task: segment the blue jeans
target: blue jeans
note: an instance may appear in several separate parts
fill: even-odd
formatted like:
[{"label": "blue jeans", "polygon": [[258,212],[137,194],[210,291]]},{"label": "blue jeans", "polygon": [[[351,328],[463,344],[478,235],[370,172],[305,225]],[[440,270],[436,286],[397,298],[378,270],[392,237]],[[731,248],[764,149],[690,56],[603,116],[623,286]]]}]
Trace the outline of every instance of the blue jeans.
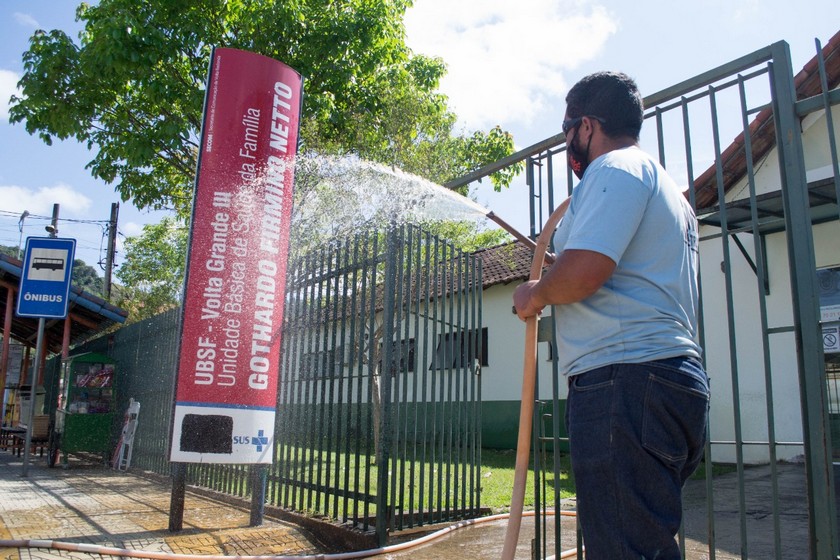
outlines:
[{"label": "blue jeans", "polygon": [[703,455],[709,406],[708,379],[699,361],[692,358],[673,358],[639,364],[613,364],[570,377],[566,414],[566,423],[570,440],[571,460],[576,483],[578,513],[588,560],[676,560],[680,558],[680,550],[675,538],[681,523],[682,509],[681,496],[684,483],[697,467]]}]

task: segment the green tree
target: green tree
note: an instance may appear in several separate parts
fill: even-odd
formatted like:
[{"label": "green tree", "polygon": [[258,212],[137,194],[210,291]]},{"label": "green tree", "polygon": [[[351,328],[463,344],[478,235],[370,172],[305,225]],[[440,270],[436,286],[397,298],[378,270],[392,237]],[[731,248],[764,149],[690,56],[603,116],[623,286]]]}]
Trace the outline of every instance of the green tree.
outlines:
[{"label": "green tree", "polygon": [[[124,200],[132,199],[139,208],[175,208],[183,218],[189,214],[207,67],[212,46],[234,47],[260,53],[288,63],[306,78],[301,130],[302,151],[337,154],[354,153],[364,158],[399,167],[441,183],[513,152],[513,138],[498,127],[461,136],[454,132],[455,119],[444,96],[435,91],[446,69],[442,60],[413,54],[405,43],[403,16],[411,0],[189,0],[181,3],[164,0],[102,0],[96,5],[80,4],[76,18],[85,24],[78,43],[61,30],[35,32],[23,57],[24,73],[19,85],[23,95],[11,98],[10,119],[45,140],[73,138],[88,145],[96,155],[87,165],[93,176],[113,184]],[[496,188],[508,185],[512,177],[510,172],[492,177]]]},{"label": "green tree", "polygon": [[103,294],[104,278],[98,274],[95,268],[86,264],[82,259],[75,259],[74,262],[72,276],[72,284],[87,292],[101,297]]},{"label": "green tree", "polygon": [[127,238],[124,245],[125,261],[117,268],[116,275],[123,284],[116,297],[117,305],[129,312],[129,322],[135,322],[155,315],[179,304],[184,280],[185,261],[188,233],[186,227],[173,217],[166,217],[160,223],[144,226],[142,234],[138,236]]}]

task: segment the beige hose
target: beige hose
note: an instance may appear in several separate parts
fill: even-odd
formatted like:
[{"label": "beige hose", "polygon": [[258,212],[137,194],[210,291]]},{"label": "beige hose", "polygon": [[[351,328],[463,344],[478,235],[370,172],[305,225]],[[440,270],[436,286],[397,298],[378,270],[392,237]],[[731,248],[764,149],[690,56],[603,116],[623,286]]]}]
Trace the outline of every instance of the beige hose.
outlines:
[{"label": "beige hose", "polygon": [[[507,528],[501,560],[510,560],[514,558],[520,531],[531,443],[531,430],[533,415],[536,374],[537,344],[537,316],[526,319],[523,377],[515,470],[509,522]],[[539,280],[541,277],[545,254],[551,238],[558,223],[568,208],[570,198],[567,198],[550,216],[536,242],[530,273],[530,280]]]},{"label": "beige hose", "polygon": [[[92,554],[125,557],[145,558],[157,560],[344,560],[392,553],[415,547],[441,537],[457,529],[481,523],[500,520],[510,516],[507,514],[500,514],[486,517],[462,521],[417,539],[393,545],[367,550],[343,553],[306,555],[269,555],[247,556],[205,555],[182,554],[119,548],[85,543],[74,543],[42,539],[8,540],[0,539],[0,548],[36,548],[82,552]],[[575,556],[577,550],[571,549],[562,553],[559,558],[563,559]],[[575,516],[575,512],[561,511],[560,516]],[[548,514],[553,515],[554,511],[549,511]],[[534,512],[526,514],[533,516]]]},{"label": "beige hose", "polygon": [[[536,249],[536,243],[528,237],[518,231],[492,211],[490,211],[485,216],[489,219],[495,222],[528,248],[535,252]],[[548,264],[552,264],[554,261],[554,255],[544,251],[544,261]]]}]

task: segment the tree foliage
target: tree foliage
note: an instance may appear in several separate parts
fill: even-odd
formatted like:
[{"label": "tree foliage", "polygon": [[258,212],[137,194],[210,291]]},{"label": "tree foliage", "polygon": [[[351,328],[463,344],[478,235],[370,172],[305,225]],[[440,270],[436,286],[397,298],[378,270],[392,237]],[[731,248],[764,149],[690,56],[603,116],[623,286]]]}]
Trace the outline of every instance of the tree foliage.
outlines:
[{"label": "tree foliage", "polygon": [[18,254],[18,246],[12,246],[0,245],[0,254],[2,254],[16,258],[17,258]]},{"label": "tree foliage", "polygon": [[116,274],[123,287],[118,291],[117,305],[129,312],[130,322],[135,322],[152,316],[178,305],[183,286],[188,233],[186,227],[182,226],[175,218],[167,217],[157,224],[144,225],[142,235],[127,238],[124,245],[125,259],[121,266],[117,268]]},{"label": "tree foliage", "polygon": [[87,264],[82,259],[75,259],[74,262],[72,276],[72,284],[89,293],[95,295],[103,297],[104,279],[99,274],[95,268]]},{"label": "tree foliage", "polygon": [[[447,70],[442,60],[412,53],[406,45],[403,18],[411,0],[147,0],[100,0],[96,5],[80,4],[76,14],[85,27],[76,39],[59,30],[35,32],[23,57],[24,73],[19,84],[22,94],[11,98],[10,119],[50,144],[54,139],[75,139],[87,145],[94,154],[87,166],[93,176],[113,185],[123,200],[131,199],[138,208],[174,208],[179,218],[144,228],[143,235],[125,242],[125,261],[115,273],[123,285],[115,300],[138,320],[177,304],[181,291],[186,252],[186,219],[190,211],[207,70],[213,46],[230,47],[256,52],[285,62],[305,76],[300,134],[302,154],[351,155],[402,169],[441,184],[512,153],[513,137],[498,127],[466,134],[455,130],[457,120],[437,86]],[[497,190],[509,184],[517,170],[507,170],[491,177]],[[305,197],[307,185],[319,184],[299,173],[295,194]],[[456,238],[470,237],[469,231],[458,231]],[[453,233],[464,227],[452,224]]]},{"label": "tree foliage", "polygon": [[[442,60],[413,54],[405,43],[403,16],[411,0],[189,0],[181,3],[164,0],[102,0],[96,5],[80,4],[76,18],[85,24],[77,42],[61,30],[36,31],[23,58],[25,72],[19,84],[23,95],[11,97],[10,120],[45,140],[74,138],[88,145],[96,154],[87,166],[93,176],[115,185],[123,200],[132,199],[139,208],[175,208],[183,218],[188,215],[198,146],[206,71],[213,46],[247,49],[285,62],[305,76],[305,94],[301,124],[302,151],[337,154],[353,153],[367,159],[395,166],[442,183],[513,152],[513,138],[498,127],[461,136],[454,131],[456,118],[448,108],[446,98],[435,90],[446,70]],[[510,183],[511,171],[492,177],[497,189]]]}]

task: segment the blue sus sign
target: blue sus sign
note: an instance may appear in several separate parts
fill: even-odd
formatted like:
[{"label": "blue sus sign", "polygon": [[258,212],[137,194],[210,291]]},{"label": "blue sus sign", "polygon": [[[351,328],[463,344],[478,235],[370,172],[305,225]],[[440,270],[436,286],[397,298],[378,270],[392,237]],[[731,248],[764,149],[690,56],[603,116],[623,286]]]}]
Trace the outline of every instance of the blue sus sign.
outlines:
[{"label": "blue sus sign", "polygon": [[16,310],[18,316],[42,318],[65,318],[68,312],[70,286],[75,250],[75,239],[48,238],[37,238],[29,237],[26,242],[26,249],[23,262]]}]

